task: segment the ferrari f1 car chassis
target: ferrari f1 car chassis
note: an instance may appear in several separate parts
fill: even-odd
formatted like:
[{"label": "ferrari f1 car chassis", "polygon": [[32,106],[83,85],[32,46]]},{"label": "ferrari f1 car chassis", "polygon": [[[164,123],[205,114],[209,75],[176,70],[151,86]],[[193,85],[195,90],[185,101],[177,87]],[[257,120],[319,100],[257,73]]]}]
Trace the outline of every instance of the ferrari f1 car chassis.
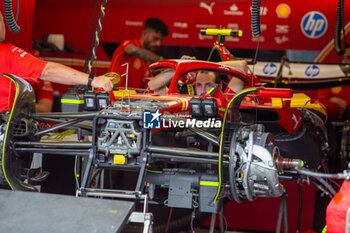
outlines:
[{"label": "ferrari f1 car chassis", "polygon": [[[137,96],[115,102],[101,111],[74,113],[33,114],[33,93],[31,87],[23,80],[12,75],[5,75],[14,82],[17,88],[16,97],[12,110],[2,114],[1,134],[2,150],[2,183],[7,183],[14,190],[26,190],[35,191],[34,186],[18,175],[19,171],[29,168],[30,159],[33,153],[72,155],[85,160],[78,159],[77,170],[81,175],[78,181],[79,187],[76,192],[82,196],[94,196],[143,199],[146,195],[152,200],[158,201],[170,207],[191,208],[199,208],[200,212],[218,213],[220,200],[225,196],[240,202],[246,199],[252,201],[258,197],[277,197],[282,195],[284,188],[280,183],[281,179],[292,180],[302,168],[303,161],[317,157],[319,162],[323,160],[327,152],[327,141],[322,128],[317,125],[319,117],[307,111],[302,114],[296,108],[289,117],[297,123],[299,130],[282,135],[280,130],[274,131],[275,120],[268,123],[267,119],[243,122],[252,114],[259,119],[261,109],[255,105],[244,113],[241,106],[243,98],[254,93],[255,98],[278,95],[283,93],[277,90],[277,94],[272,90],[264,91],[263,87],[247,88],[234,96],[228,103],[224,112],[208,117],[213,120],[220,120],[222,127],[204,130],[194,126],[187,128],[174,128],[155,130],[144,127],[144,113],[156,114],[162,112],[161,122],[181,121],[187,119],[173,109],[185,109],[191,115],[191,97],[166,96],[162,99],[152,96]],[[104,189],[90,186],[100,169],[133,170],[139,172],[135,189],[131,191]],[[281,157],[280,153],[286,145],[302,138],[306,135],[314,145],[309,146],[318,149],[314,155],[296,156],[290,159]],[[69,142],[53,142],[40,140],[46,135],[61,129],[76,129],[78,140]],[[158,189],[167,189],[167,194],[161,191],[162,198],[157,198]],[[171,143],[162,142],[158,139],[166,137],[171,138]],[[296,122],[296,112],[302,117]],[[90,136],[91,140],[84,140]],[[266,126],[270,132],[265,131]],[[287,111],[291,109],[287,105]],[[302,151],[306,148],[298,148]]]}]

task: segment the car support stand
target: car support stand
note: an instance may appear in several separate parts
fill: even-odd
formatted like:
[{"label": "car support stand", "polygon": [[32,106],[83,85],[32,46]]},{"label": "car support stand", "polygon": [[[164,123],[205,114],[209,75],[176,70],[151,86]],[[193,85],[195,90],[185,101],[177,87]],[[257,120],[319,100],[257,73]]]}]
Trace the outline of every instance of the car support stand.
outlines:
[{"label": "car support stand", "polygon": [[144,207],[143,212],[135,212],[137,211],[132,212],[129,218],[128,223],[144,223],[143,233],[152,233],[153,231],[153,214],[149,212],[148,211],[148,195],[145,195],[144,202]]},{"label": "car support stand", "polygon": [[[221,203],[220,208],[220,209],[218,213],[219,214],[220,226],[220,233],[224,233],[225,232],[224,221],[223,209],[223,205]],[[212,213],[211,218],[209,233],[214,233],[215,227],[216,217],[217,213]]]}]

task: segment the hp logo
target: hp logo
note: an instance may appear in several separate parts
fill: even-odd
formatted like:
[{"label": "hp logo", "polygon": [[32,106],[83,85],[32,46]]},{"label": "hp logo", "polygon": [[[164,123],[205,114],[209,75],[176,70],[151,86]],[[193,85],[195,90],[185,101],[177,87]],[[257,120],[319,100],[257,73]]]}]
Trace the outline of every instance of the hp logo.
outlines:
[{"label": "hp logo", "polygon": [[301,29],[304,35],[307,37],[314,39],[318,38],[325,34],[328,25],[326,17],[321,13],[316,11],[313,11],[308,13],[302,18],[301,25]]},{"label": "hp logo", "polygon": [[267,75],[272,75],[276,73],[277,71],[277,67],[276,65],[272,63],[269,63],[265,65],[263,69],[263,73]]},{"label": "hp logo", "polygon": [[320,71],[320,68],[316,65],[310,65],[306,68],[305,73],[307,77],[317,77],[315,76],[319,75]]}]

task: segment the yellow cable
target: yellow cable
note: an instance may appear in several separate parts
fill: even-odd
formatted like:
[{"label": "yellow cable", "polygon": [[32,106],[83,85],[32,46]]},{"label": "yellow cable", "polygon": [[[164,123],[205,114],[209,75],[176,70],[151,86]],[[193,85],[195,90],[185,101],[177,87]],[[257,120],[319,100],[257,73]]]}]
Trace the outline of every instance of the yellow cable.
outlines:
[{"label": "yellow cable", "polygon": [[[14,104],[13,104],[11,109],[9,119],[8,117],[7,125],[5,133],[3,142],[2,155],[2,168],[4,176],[11,189],[14,190],[14,189],[10,183],[6,175],[6,173],[4,167],[4,161],[5,143],[6,141],[9,128],[9,124],[11,121],[12,116],[13,112]],[[14,102],[12,103],[16,103],[17,97],[17,86],[15,89],[15,95]],[[2,75],[8,78],[13,82],[16,84],[13,79],[10,76],[6,75]]]},{"label": "yellow cable", "polygon": [[227,114],[229,111],[230,106],[234,100],[238,97],[243,94],[245,94],[248,92],[256,91],[258,89],[256,88],[250,88],[245,90],[235,95],[229,102],[226,108],[224,115],[223,122],[220,139],[219,150],[219,162],[218,171],[219,183],[217,192],[213,202],[215,204],[219,196],[221,189],[221,166],[223,141],[224,135],[225,123],[227,116]]}]

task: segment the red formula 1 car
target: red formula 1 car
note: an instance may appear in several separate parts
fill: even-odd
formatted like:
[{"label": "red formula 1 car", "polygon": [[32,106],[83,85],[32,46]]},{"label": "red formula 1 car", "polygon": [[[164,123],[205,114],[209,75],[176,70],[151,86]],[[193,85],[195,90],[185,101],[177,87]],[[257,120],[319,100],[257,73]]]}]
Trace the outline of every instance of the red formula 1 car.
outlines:
[{"label": "red formula 1 car", "polygon": [[[303,160],[309,168],[316,168],[323,160],[327,152],[327,141],[322,128],[324,109],[315,104],[308,103],[307,97],[298,95],[293,97],[291,89],[265,89],[256,77],[244,74],[238,70],[226,65],[211,62],[187,60],[167,60],[150,65],[151,73],[155,74],[164,69],[175,71],[167,95],[149,94],[125,95],[124,99],[115,101],[112,105],[98,112],[67,114],[32,114],[25,116],[32,120],[40,119],[45,121],[60,122],[57,118],[73,118],[70,123],[64,122],[50,129],[39,129],[27,126],[33,121],[24,120],[20,123],[26,125],[25,129],[39,130],[39,132],[29,132],[39,137],[56,129],[67,128],[70,124],[76,128],[83,127],[80,122],[89,119],[94,119],[91,132],[93,138],[91,146],[94,152],[92,161],[102,166],[131,167],[138,165],[143,152],[148,159],[144,165],[149,165],[151,159],[173,161],[172,156],[181,161],[191,162],[196,161],[197,157],[204,156],[198,160],[216,164],[211,168],[213,174],[212,179],[217,181],[219,176],[229,173],[231,174],[218,182],[222,189],[226,189],[225,182],[232,181],[234,174],[240,174],[239,169],[246,169],[248,173],[254,170],[247,167],[260,162],[272,163],[270,168],[278,175],[277,168],[281,168],[285,165],[294,165],[282,163],[278,158],[280,153],[287,158],[293,158]],[[218,81],[209,92],[201,96],[188,95],[189,84],[182,81],[189,72],[215,72]],[[231,195],[238,195],[242,199],[247,198],[251,200],[258,196],[274,196],[280,194],[281,190],[274,188],[278,181],[277,176],[271,176],[271,180],[263,181],[267,191],[260,190],[255,192],[253,182],[250,191],[246,188],[238,194],[231,191]],[[17,154],[26,149],[22,147],[40,147],[41,144],[16,142],[14,148]],[[252,151],[253,145],[264,148],[264,153],[268,155],[254,161]],[[243,86],[243,90],[236,94],[230,89],[231,84],[236,78]],[[234,170],[229,172],[229,167],[224,167],[231,163],[238,163]],[[139,191],[142,183],[144,176],[140,176]],[[305,141],[309,142],[307,147],[300,147]],[[195,157],[183,156],[185,154],[196,155]],[[158,148],[160,144],[167,148]],[[11,137],[16,141],[16,134]],[[247,185],[236,185],[241,188]],[[4,154],[5,158],[12,155]],[[245,167],[247,160],[250,165]],[[26,136],[20,136],[20,141]],[[62,151],[66,149],[63,143]],[[241,150],[236,149],[240,144]],[[187,149],[193,147],[197,148],[192,150]],[[236,186],[231,183],[232,189]],[[15,184],[18,179],[14,177]],[[86,103],[92,102],[85,99]],[[85,130],[90,129],[85,125]],[[93,101],[99,98],[95,96]],[[80,120],[74,119],[80,116]]]},{"label": "red formula 1 car", "polygon": [[[197,209],[201,212],[215,213],[219,211],[224,196],[241,203],[245,199],[252,201],[259,197],[279,197],[286,191],[279,180],[295,178],[303,165],[313,169],[323,162],[328,152],[327,139],[323,126],[325,110],[302,94],[295,94],[289,89],[266,89],[254,75],[248,75],[226,64],[192,60],[166,60],[150,65],[150,73],[156,77],[158,73],[172,72],[171,81],[166,94],[149,93],[130,95],[129,90],[123,90],[123,97],[106,106],[106,93],[87,93],[84,98],[86,112],[70,113],[33,114],[32,102],[33,95],[26,87],[26,82],[16,77],[8,75],[18,88],[16,99],[12,111],[2,113],[2,167],[1,182],[8,185],[15,190],[35,190],[33,184],[36,177],[31,177],[30,161],[33,153],[72,155],[83,159],[77,159],[75,172],[80,175],[77,181],[77,193],[82,196],[102,196],[109,197],[143,199],[147,196],[154,202],[163,204],[169,207]],[[105,169],[137,171],[137,179],[133,190],[111,189],[102,189],[93,184],[96,176]],[[198,75],[204,73],[212,73],[215,77],[215,84],[211,83],[210,88],[206,93],[198,93],[198,80],[188,80],[190,73]],[[75,140],[60,142],[52,140],[52,133],[73,128],[77,133]],[[26,176],[21,175],[21,171],[26,171]]]},{"label": "red formula 1 car", "polygon": [[[175,70],[167,95],[149,94],[126,95],[108,106],[104,106],[100,93],[85,96],[86,107],[91,110],[100,106],[102,110],[74,113],[33,114],[33,95],[25,86],[26,82],[16,77],[8,75],[16,85],[18,90],[12,111],[2,113],[2,184],[7,183],[14,190],[35,190],[31,176],[30,159],[33,153],[72,155],[86,159],[77,159],[75,173],[81,174],[77,180],[77,194],[84,196],[99,196],[142,199],[147,195],[154,202],[164,204],[169,207],[188,208],[197,208],[201,212],[217,213],[225,196],[240,202],[247,199],[252,201],[258,197],[279,197],[285,191],[279,179],[293,179],[297,174],[295,169],[301,169],[304,160],[307,167],[316,168],[324,159],[327,153],[327,141],[322,128],[323,109],[317,105],[309,103],[305,96],[294,96],[290,89],[265,89],[254,76],[246,75],[238,70],[226,65],[210,62],[186,60],[169,60],[156,63],[151,66],[151,73],[156,74],[162,69]],[[104,189],[92,185],[96,175],[105,169],[137,171],[137,179],[134,190]],[[215,72],[217,84],[202,96],[188,94],[189,86],[185,78],[189,72]],[[60,142],[52,140],[52,133],[73,128],[77,133],[75,140]],[[230,86],[237,79],[244,89],[234,94]],[[26,176],[21,175],[21,171],[26,171]]]}]

